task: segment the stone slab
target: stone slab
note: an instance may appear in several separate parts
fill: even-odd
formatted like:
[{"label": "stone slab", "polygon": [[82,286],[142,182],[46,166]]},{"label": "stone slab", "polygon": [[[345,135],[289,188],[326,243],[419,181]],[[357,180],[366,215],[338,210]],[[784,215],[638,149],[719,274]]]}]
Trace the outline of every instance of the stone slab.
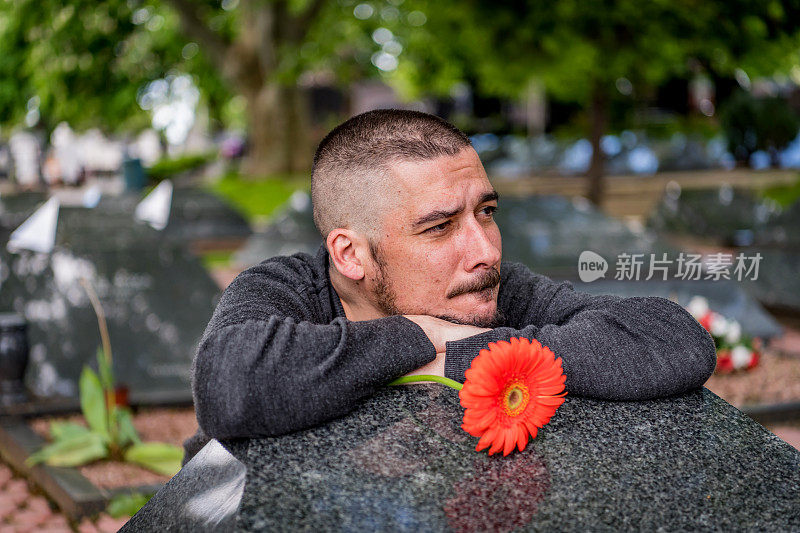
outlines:
[{"label": "stone slab", "polygon": [[[227,517],[216,522],[218,531],[327,530],[346,531],[476,531],[499,530],[536,531],[612,531],[705,530],[793,531],[800,529],[800,453],[705,388],[672,398],[640,402],[607,402],[568,396],[565,403],[524,452],[515,452],[505,458],[474,452],[476,440],[459,429],[462,413],[456,392],[433,384],[383,389],[352,414],[319,427],[278,438],[241,440],[228,443],[230,454],[247,469],[240,503],[236,506],[231,474],[239,468],[228,456],[197,455],[183,478],[180,473],[128,523],[124,531],[147,530],[169,524],[172,531],[190,531],[196,523],[193,512],[200,495],[224,495],[205,515],[217,512]],[[212,474],[218,464],[226,475]]]}]

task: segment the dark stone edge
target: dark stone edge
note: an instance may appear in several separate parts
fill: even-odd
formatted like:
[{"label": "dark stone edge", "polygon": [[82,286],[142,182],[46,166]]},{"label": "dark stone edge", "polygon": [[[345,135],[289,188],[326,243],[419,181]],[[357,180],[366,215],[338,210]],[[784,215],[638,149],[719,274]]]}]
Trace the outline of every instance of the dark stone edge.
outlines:
[{"label": "dark stone edge", "polygon": [[[0,420],[5,417],[21,417],[26,418],[67,415],[81,412],[80,401],[75,398],[54,398],[45,400],[9,405],[0,405]],[[131,392],[129,398],[129,405],[133,408],[170,408],[193,407],[193,401],[191,392],[155,391],[157,392]]]},{"label": "dark stone edge", "polygon": [[786,402],[788,403],[744,405],[738,409],[760,424],[771,423],[796,422],[800,421],[800,402]]},{"label": "dark stone edge", "polygon": [[96,486],[75,468],[40,465],[32,467],[26,465],[25,461],[30,454],[42,447],[45,441],[20,419],[5,419],[0,421],[0,456],[15,470],[29,479],[46,493],[71,520],[77,520],[104,511],[110,499],[119,494],[134,492],[153,493],[159,491],[163,484],[103,489]]}]

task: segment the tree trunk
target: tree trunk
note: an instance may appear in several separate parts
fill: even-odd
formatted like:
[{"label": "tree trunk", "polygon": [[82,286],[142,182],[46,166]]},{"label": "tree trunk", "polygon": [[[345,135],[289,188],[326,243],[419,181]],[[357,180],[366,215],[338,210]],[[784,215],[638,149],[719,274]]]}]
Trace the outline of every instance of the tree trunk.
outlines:
[{"label": "tree trunk", "polygon": [[242,167],[242,172],[255,178],[277,173],[292,173],[309,170],[312,160],[308,104],[307,95],[296,84],[296,80],[282,85],[274,80],[281,53],[297,53],[305,38],[307,31],[325,4],[324,0],[310,0],[299,14],[291,9],[287,0],[262,1],[258,0],[243,0],[241,8],[242,25],[237,36],[231,41],[205,25],[203,18],[198,13],[198,4],[189,0],[169,0],[180,16],[185,34],[201,43],[209,58],[223,76],[232,82],[234,88],[244,96],[248,105],[248,152]]},{"label": "tree trunk", "polygon": [[310,168],[313,154],[310,143],[306,94],[296,85],[281,85],[274,83],[267,83],[258,90],[244,94],[248,104],[249,122],[249,135],[248,152],[242,166],[243,173],[252,177],[263,177],[270,174],[288,174],[306,171]]},{"label": "tree trunk", "polygon": [[590,139],[593,151],[590,166],[586,175],[588,179],[588,198],[596,207],[601,207],[604,200],[604,161],[605,157],[601,147],[601,140],[606,131],[607,123],[608,103],[604,89],[601,83],[595,81],[591,98],[590,111]]}]

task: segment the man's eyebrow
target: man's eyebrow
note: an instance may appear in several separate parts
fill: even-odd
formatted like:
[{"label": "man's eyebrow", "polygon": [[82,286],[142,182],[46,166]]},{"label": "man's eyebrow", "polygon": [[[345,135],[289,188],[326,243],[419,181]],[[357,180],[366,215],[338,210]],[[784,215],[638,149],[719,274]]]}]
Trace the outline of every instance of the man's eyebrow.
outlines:
[{"label": "man's eyebrow", "polygon": [[454,209],[446,211],[444,210],[437,210],[424,215],[415,221],[412,225],[412,229],[416,229],[429,223],[435,221],[448,218],[454,216],[463,210],[463,206],[460,206]]},{"label": "man's eyebrow", "polygon": [[483,194],[481,198],[478,203],[480,204],[492,201],[497,201],[499,200],[499,196],[497,192],[493,190],[491,191]]},{"label": "man's eyebrow", "polygon": [[[412,228],[415,229],[435,221],[449,218],[458,214],[463,210],[463,205],[451,210],[439,210],[433,211],[419,218],[412,224]],[[496,191],[492,190],[492,191],[484,193],[480,198],[478,203],[481,204],[488,202],[497,201],[499,197]]]}]

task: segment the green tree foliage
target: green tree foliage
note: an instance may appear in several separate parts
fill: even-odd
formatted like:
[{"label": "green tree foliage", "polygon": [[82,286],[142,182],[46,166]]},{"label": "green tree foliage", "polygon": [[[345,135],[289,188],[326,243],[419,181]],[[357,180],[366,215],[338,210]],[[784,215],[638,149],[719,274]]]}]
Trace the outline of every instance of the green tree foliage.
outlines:
[{"label": "green tree foliage", "polygon": [[720,110],[720,121],[728,139],[729,149],[739,161],[747,162],[755,150],[763,150],[770,154],[773,165],[777,164],[778,152],[796,137],[800,126],[800,118],[785,99],[778,97],[767,97],[757,98],[748,92],[738,91]]},{"label": "green tree foliage", "polygon": [[542,83],[550,94],[561,100],[577,102],[587,112],[588,134],[595,150],[590,170],[589,198],[599,203],[602,196],[603,161],[598,142],[607,129],[610,102],[624,97],[618,89],[618,80],[629,81],[633,96],[646,94],[668,78],[706,72],[730,77],[738,67],[753,75],[770,75],[789,68],[798,61],[800,8],[799,0],[737,0],[733,1],[659,0],[644,2],[633,0],[561,0],[552,3],[539,0],[467,0],[454,4],[421,0],[408,0],[401,5],[405,11],[420,10],[428,16],[424,29],[405,36],[408,47],[395,77],[399,86],[410,85],[436,89],[444,81],[458,78],[475,83],[480,92],[516,98],[534,81]]},{"label": "green tree foliage", "polygon": [[319,60],[319,53],[301,53],[309,32],[324,15],[325,6],[339,7],[323,0],[112,0],[57,2],[52,0],[0,0],[0,125],[9,126],[26,122],[31,108],[36,108],[40,117],[39,126],[48,131],[64,119],[79,129],[94,126],[108,130],[128,130],[146,126],[148,118],[136,101],[145,84],[173,73],[191,73],[213,115],[225,118],[233,94],[245,100],[250,142],[249,170],[256,174],[295,170],[309,165],[307,111],[296,81],[309,64]]},{"label": "green tree foliage", "polygon": [[134,129],[147,125],[149,118],[137,103],[137,93],[144,83],[163,77],[171,70],[208,74],[209,70],[201,57],[185,59],[181,53],[186,42],[176,37],[177,16],[155,5],[117,0],[93,2],[78,0],[66,3],[49,0],[15,0],[0,2],[0,124],[12,125],[24,122],[30,98],[38,100],[39,126],[51,130],[58,122],[66,121],[78,128],[99,127],[107,131]]}]

